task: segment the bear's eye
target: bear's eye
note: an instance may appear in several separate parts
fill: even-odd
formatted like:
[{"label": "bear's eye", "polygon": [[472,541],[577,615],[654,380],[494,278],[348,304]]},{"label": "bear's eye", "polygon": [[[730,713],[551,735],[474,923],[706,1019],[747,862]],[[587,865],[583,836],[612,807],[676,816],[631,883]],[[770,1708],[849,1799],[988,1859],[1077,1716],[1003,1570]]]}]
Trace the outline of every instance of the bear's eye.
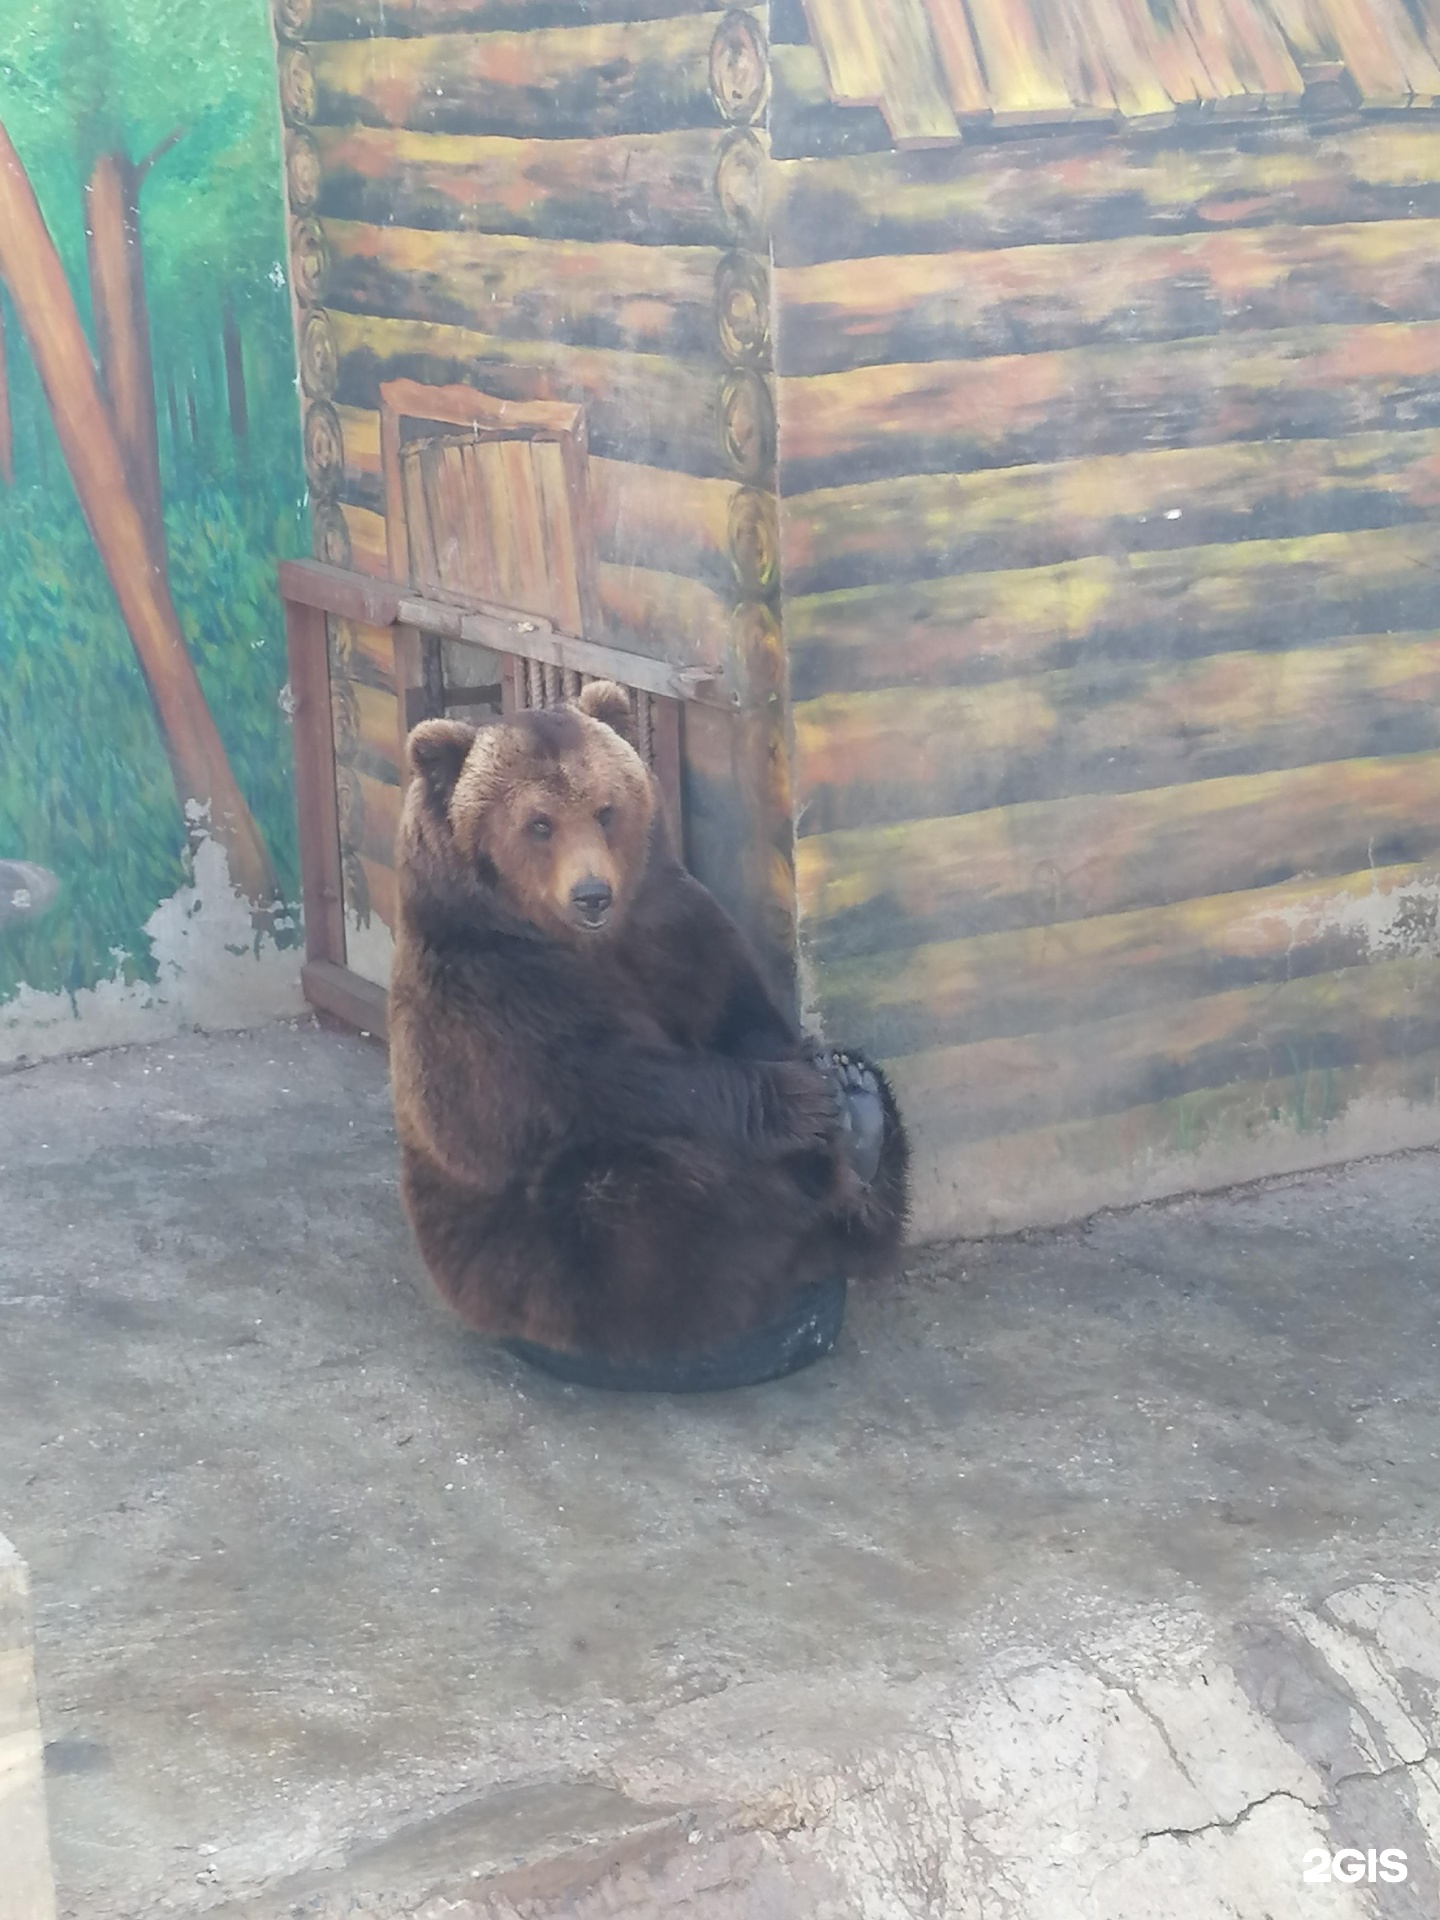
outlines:
[{"label": "bear's eye", "polygon": [[595,816],[598,823],[604,830],[608,830],[612,824],[615,816],[615,807],[607,803],[598,809]]},{"label": "bear's eye", "polygon": [[545,841],[551,838],[554,830],[552,822],[546,816],[537,816],[528,822],[525,831],[532,838],[539,841]]}]

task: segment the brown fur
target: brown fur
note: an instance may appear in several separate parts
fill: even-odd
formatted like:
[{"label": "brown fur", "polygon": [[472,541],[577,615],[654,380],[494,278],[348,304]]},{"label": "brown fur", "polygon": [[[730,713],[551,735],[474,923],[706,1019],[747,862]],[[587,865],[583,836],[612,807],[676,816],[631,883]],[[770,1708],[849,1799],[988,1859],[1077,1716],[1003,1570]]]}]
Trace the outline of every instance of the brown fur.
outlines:
[{"label": "brown fur", "polygon": [[479,731],[448,720],[423,723],[410,738],[411,777],[399,837],[401,909],[391,993],[391,1055],[405,1207],[437,1287],[468,1323],[485,1333],[613,1354],[690,1350],[774,1317],[797,1287],[837,1271],[875,1271],[894,1252],[904,1218],[905,1137],[883,1082],[889,1128],[879,1176],[863,1187],[839,1147],[837,1098],[792,1023],[776,1005],[735,926],[670,849],[651,779],[628,740],[629,706],[622,689],[597,682],[574,707],[527,714]]}]

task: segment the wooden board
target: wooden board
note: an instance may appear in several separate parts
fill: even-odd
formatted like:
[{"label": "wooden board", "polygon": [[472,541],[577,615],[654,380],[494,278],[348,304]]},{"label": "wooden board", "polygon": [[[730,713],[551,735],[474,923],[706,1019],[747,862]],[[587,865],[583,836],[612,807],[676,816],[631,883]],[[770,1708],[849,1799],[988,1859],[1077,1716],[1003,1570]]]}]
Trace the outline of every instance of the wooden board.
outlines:
[{"label": "wooden board", "polygon": [[806,824],[822,832],[1090,793],[1160,788],[1314,762],[1440,749],[1440,639],[1378,636],[1351,647],[1215,655],[1177,665],[1162,660],[1079,669],[971,687],[917,690],[906,687],[860,695],[834,695],[798,704],[793,716],[796,791]]},{"label": "wooden board", "polygon": [[1366,965],[1372,958],[1425,949],[1440,898],[1440,859],[1319,880],[1309,877],[1270,887],[946,942],[829,963],[817,977],[821,1011],[827,1032],[866,1035],[869,1046],[888,1058],[946,1045],[1074,1027],[1227,992]]},{"label": "wooden board", "polygon": [[776,274],[776,296],[783,317],[778,368],[785,374],[823,373],[870,365],[1036,352],[1110,341],[1136,342],[1342,323],[1434,319],[1440,312],[1440,220],[1407,219],[1299,228],[1257,228],[1176,237],[1142,236],[1011,249],[902,255],[888,259],[881,275],[858,274],[850,261],[784,269]]},{"label": "wooden board", "polygon": [[325,295],[330,309],[481,329],[494,339],[541,340],[673,357],[713,351],[715,332],[715,278],[721,255],[712,249],[528,239],[513,236],[394,228],[331,220],[325,225],[331,260]]},{"label": "wooden board", "polygon": [[1430,430],[1152,450],[979,473],[912,476],[797,495],[786,501],[784,558],[787,590],[796,597],[797,645],[808,646],[801,600],[816,593],[972,572],[1029,570],[1089,557],[1302,536],[1322,530],[1357,530],[1429,522],[1440,507],[1440,431]]},{"label": "wooden board", "polygon": [[1407,325],[1320,326],[1225,339],[1200,338],[1131,347],[1104,345],[987,359],[897,365],[782,380],[779,392],[786,493],[891,476],[1032,464],[1168,445],[1212,445],[1269,438],[1336,437],[1345,433],[1440,425],[1440,323],[1419,322]]},{"label": "wooden board", "polygon": [[324,125],[372,125],[425,131],[529,137],[553,132],[593,137],[715,126],[717,115],[710,85],[710,56],[716,21],[703,17],[510,32],[319,42],[309,49],[315,89],[314,123]]},{"label": "wooden board", "polygon": [[908,1055],[902,1075],[907,1116],[916,1131],[954,1142],[991,1138],[1076,1118],[1116,1113],[1189,1092],[1271,1077],[1277,1059],[1319,1073],[1440,1050],[1440,978],[1429,956],[1393,959],[1268,986],[1242,988],[1038,1035],[985,1040]]},{"label": "wooden board", "polygon": [[552,26],[584,26],[601,22],[638,21],[711,11],[715,0],[303,0],[308,14],[303,34],[307,40],[362,38],[523,29],[542,23]]},{"label": "wooden board", "polygon": [[1342,123],[1317,135],[1306,127],[1277,120],[1248,127],[1243,142],[1227,127],[1187,126],[1183,140],[1100,141],[1053,133],[1009,148],[973,145],[921,158],[888,152],[780,162],[773,171],[776,260],[783,266],[890,255],[1104,241],[1128,235],[1171,235],[1440,216],[1440,125],[1426,118],[1406,122]]},{"label": "wooden board", "polygon": [[1043,672],[1129,661],[1161,665],[1240,647],[1277,652],[1298,644],[1430,627],[1436,616],[1434,573],[1440,558],[1440,526],[1428,520],[1407,526],[1106,556],[1011,572],[976,573],[891,587],[858,588],[796,600],[787,611],[793,695],[800,702],[826,693],[850,695],[899,687],[916,690],[978,684]]},{"label": "wooden board", "polygon": [[816,836],[801,810],[796,851],[797,888],[804,941],[819,966],[853,955],[895,953],[929,942],[1109,915],[1288,882],[1300,875],[1339,876],[1362,868],[1424,862],[1440,851],[1440,754],[1354,760],[1194,782],[1179,788],[1093,794]]},{"label": "wooden board", "polygon": [[578,241],[646,241],[654,245],[725,246],[744,236],[717,191],[716,174],[728,135],[717,127],[589,139],[517,139],[475,134],[433,134],[381,127],[316,128],[313,135],[323,171],[317,211],[326,218],[386,227],[479,232]]},{"label": "wooden board", "polygon": [[[1252,1078],[1105,1114],[1095,1114],[981,1141],[949,1142],[938,1120],[928,1156],[914,1168],[913,1225],[918,1235],[1011,1233],[1023,1228],[1064,1223],[1102,1207],[1124,1207],[1189,1191],[1220,1188],[1345,1162],[1366,1154],[1432,1145],[1440,1090],[1440,1054],[1424,1051],[1347,1067],[1315,1066],[1276,1050]],[[889,1063],[902,1103],[906,1100],[905,1062]]]}]

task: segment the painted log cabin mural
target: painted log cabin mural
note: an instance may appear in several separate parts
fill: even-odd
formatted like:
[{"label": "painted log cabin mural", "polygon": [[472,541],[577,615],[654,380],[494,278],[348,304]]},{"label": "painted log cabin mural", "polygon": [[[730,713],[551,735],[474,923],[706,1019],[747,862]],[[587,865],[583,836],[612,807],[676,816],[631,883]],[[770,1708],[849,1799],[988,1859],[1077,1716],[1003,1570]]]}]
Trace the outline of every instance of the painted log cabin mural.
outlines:
[{"label": "painted log cabin mural", "polygon": [[276,0],[305,434],[317,553],[334,578],[293,590],[328,621],[333,811],[355,967],[382,981],[403,722],[419,710],[486,711],[548,697],[602,659],[666,712],[688,859],[745,923],[817,1024],[867,1044],[892,1068],[917,1137],[918,1230],[994,1230],[1440,1136],[1440,522],[1440,4],[1426,0],[798,0],[745,9],[656,0]]}]

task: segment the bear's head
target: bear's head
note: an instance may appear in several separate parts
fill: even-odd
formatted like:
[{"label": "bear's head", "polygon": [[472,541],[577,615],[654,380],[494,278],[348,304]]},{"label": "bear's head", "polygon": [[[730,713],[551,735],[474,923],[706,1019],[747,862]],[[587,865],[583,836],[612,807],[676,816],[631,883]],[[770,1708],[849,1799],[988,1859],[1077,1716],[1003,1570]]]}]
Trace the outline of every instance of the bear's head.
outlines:
[{"label": "bear's head", "polygon": [[423,847],[432,873],[437,862],[451,885],[492,890],[518,916],[546,934],[572,941],[593,939],[618,927],[645,871],[656,807],[651,779],[632,742],[633,719],[627,694],[614,683],[595,681],[584,688],[574,704],[519,714],[479,729],[451,720],[424,721],[412,731],[407,748],[413,785],[406,811],[411,858]]}]

